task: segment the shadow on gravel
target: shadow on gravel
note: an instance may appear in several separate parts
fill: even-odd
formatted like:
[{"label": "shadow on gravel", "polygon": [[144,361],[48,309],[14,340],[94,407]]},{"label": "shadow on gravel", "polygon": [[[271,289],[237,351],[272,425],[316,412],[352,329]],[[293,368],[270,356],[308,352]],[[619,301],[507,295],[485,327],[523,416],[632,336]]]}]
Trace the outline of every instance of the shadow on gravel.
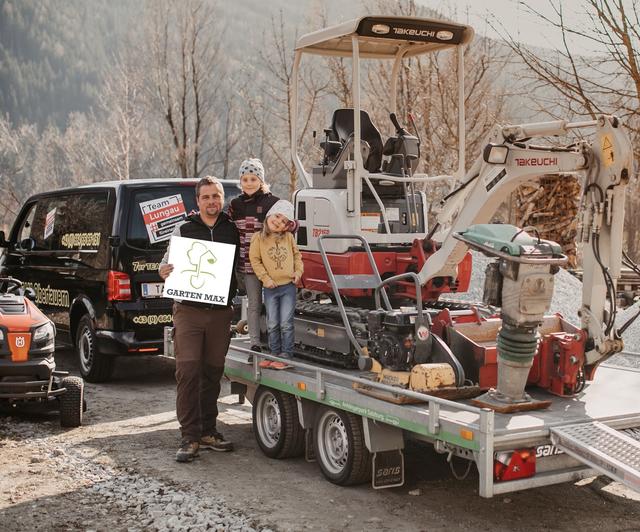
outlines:
[{"label": "shadow on gravel", "polygon": [[0,510],[0,525],[3,532],[46,531],[90,530],[104,530],[108,527],[112,530],[122,529],[124,518],[114,512],[105,519],[108,511],[102,498],[83,489],[61,493],[55,496],[43,497],[10,506]]},{"label": "shadow on gravel", "polygon": [[[97,454],[106,454],[120,468],[134,468],[141,474],[180,484],[184,489],[195,488],[205,497],[225,491],[233,505],[259,514],[294,531],[304,517],[317,529],[396,530],[576,530],[585,529],[634,530],[640,517],[640,503],[606,492],[610,482],[604,477],[582,486],[564,484],[482,499],[477,495],[478,477],[474,466],[464,481],[454,479],[445,458],[422,443],[410,443],[406,450],[406,482],[403,487],[376,491],[366,484],[347,488],[333,485],[323,478],[316,463],[308,463],[302,458],[271,460],[262,455],[254,439],[249,422],[218,426],[228,438],[235,442],[236,450],[232,454],[203,450],[192,464],[177,464],[173,456],[180,440],[176,429],[153,430],[137,434],[125,434],[86,441],[82,445],[94,447]],[[462,472],[464,463],[455,463],[458,473]]]}]

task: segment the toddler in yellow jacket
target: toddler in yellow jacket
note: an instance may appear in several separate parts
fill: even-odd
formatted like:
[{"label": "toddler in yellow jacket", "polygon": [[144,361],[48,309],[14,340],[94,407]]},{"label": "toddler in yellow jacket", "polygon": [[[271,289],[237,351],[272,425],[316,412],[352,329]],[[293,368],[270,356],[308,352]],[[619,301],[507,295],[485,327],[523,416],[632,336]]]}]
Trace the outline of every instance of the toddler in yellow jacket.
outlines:
[{"label": "toddler in yellow jacket", "polygon": [[[268,211],[262,231],[253,235],[250,246],[249,255],[252,269],[264,286],[264,301],[266,309],[269,346],[271,353],[286,358],[292,358],[294,342],[294,319],[296,296],[296,285],[303,273],[303,265],[300,252],[295,242],[294,236],[287,228],[290,221],[294,220],[294,206],[286,200],[279,200]],[[260,365],[278,367],[278,363],[265,361]]]}]

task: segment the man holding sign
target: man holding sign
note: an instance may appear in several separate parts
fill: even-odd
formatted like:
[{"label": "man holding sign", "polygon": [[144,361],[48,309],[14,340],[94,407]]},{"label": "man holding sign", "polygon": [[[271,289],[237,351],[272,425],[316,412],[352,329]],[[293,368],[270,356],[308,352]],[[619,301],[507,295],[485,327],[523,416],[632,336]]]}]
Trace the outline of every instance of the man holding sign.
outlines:
[{"label": "man holding sign", "polygon": [[182,443],[176,454],[176,461],[191,462],[197,455],[200,447],[221,451],[231,451],[233,447],[216,428],[217,404],[226,355],[230,339],[230,329],[232,314],[232,300],[236,293],[235,269],[239,247],[239,236],[235,225],[223,211],[224,191],[222,184],[213,177],[205,177],[196,184],[196,200],[200,212],[190,216],[173,231],[169,247],[160,265],[159,274],[165,281],[164,295],[175,299],[173,311],[177,390],[176,409],[182,435]]}]

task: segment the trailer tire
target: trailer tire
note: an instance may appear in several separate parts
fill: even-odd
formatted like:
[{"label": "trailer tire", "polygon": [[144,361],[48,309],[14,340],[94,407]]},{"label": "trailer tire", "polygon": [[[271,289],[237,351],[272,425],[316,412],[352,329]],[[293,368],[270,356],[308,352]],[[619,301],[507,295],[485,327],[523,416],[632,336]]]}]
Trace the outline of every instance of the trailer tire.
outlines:
[{"label": "trailer tire", "polygon": [[62,427],[78,427],[82,425],[83,412],[85,411],[84,392],[84,384],[83,380],[77,377],[68,376],[61,381],[61,386],[66,388],[66,392],[59,396],[60,408],[60,422]]},{"label": "trailer tire", "polygon": [[372,464],[371,456],[365,444],[361,418],[353,414],[339,410],[327,409],[321,412],[316,419],[314,430],[314,448],[316,459],[324,476],[334,484],[343,485],[353,485],[370,481]]},{"label": "trailer tire", "polygon": [[252,414],[253,429],[258,444],[263,453],[270,458],[280,459],[300,456],[304,453],[305,433],[299,421],[296,400],[292,395],[261,386],[257,389],[253,403]]}]

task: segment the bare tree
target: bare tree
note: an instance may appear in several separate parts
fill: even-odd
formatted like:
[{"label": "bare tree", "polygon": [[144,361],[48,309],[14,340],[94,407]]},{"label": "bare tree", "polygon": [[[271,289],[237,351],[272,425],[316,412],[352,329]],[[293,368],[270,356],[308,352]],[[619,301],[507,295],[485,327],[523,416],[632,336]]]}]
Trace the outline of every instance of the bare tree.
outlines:
[{"label": "bare tree", "polygon": [[198,176],[212,162],[213,148],[205,144],[213,119],[213,109],[224,78],[220,29],[217,21],[215,8],[204,0],[188,0],[178,3],[163,0],[148,2],[152,20],[150,45],[153,71],[153,87],[169,131],[175,155],[175,161],[181,177]]},{"label": "bare tree", "polygon": [[[254,94],[246,99],[250,118],[261,134],[258,142],[273,160],[274,164],[285,172],[288,178],[289,195],[297,188],[297,173],[290,154],[290,134],[292,122],[291,110],[289,105],[293,87],[293,46],[287,37],[288,31],[281,11],[278,18],[272,18],[266,51],[260,54],[261,59],[266,68],[268,78],[263,82],[261,94]],[[303,154],[308,154],[311,150],[310,134],[320,109],[321,100],[327,93],[328,83],[317,69],[309,65],[302,65],[299,74],[300,97],[298,104],[299,149]],[[265,123],[269,124],[268,133],[264,127]]]},{"label": "bare tree", "polygon": [[[550,53],[521,44],[505,28],[501,29],[510,47],[525,64],[524,72],[529,74],[532,85],[531,95],[540,112],[554,118],[594,117],[599,114],[616,114],[621,117],[632,138],[636,158],[640,155],[640,9],[636,0],[583,0],[582,5],[586,11],[586,22],[575,23],[575,17],[567,17],[565,8],[560,0],[548,0],[552,15],[546,15],[533,4],[521,3],[524,8],[541,22],[561,32],[563,45]],[[626,239],[630,255],[637,259],[640,255],[640,221],[636,214],[640,206],[640,188],[636,179],[631,185],[626,216]],[[552,198],[547,193],[538,197],[533,207],[524,202],[524,208],[539,212],[549,212],[548,205]],[[566,196],[575,187],[566,179],[558,193]],[[594,49],[585,49],[584,43]],[[584,46],[577,49],[577,42]]]}]

